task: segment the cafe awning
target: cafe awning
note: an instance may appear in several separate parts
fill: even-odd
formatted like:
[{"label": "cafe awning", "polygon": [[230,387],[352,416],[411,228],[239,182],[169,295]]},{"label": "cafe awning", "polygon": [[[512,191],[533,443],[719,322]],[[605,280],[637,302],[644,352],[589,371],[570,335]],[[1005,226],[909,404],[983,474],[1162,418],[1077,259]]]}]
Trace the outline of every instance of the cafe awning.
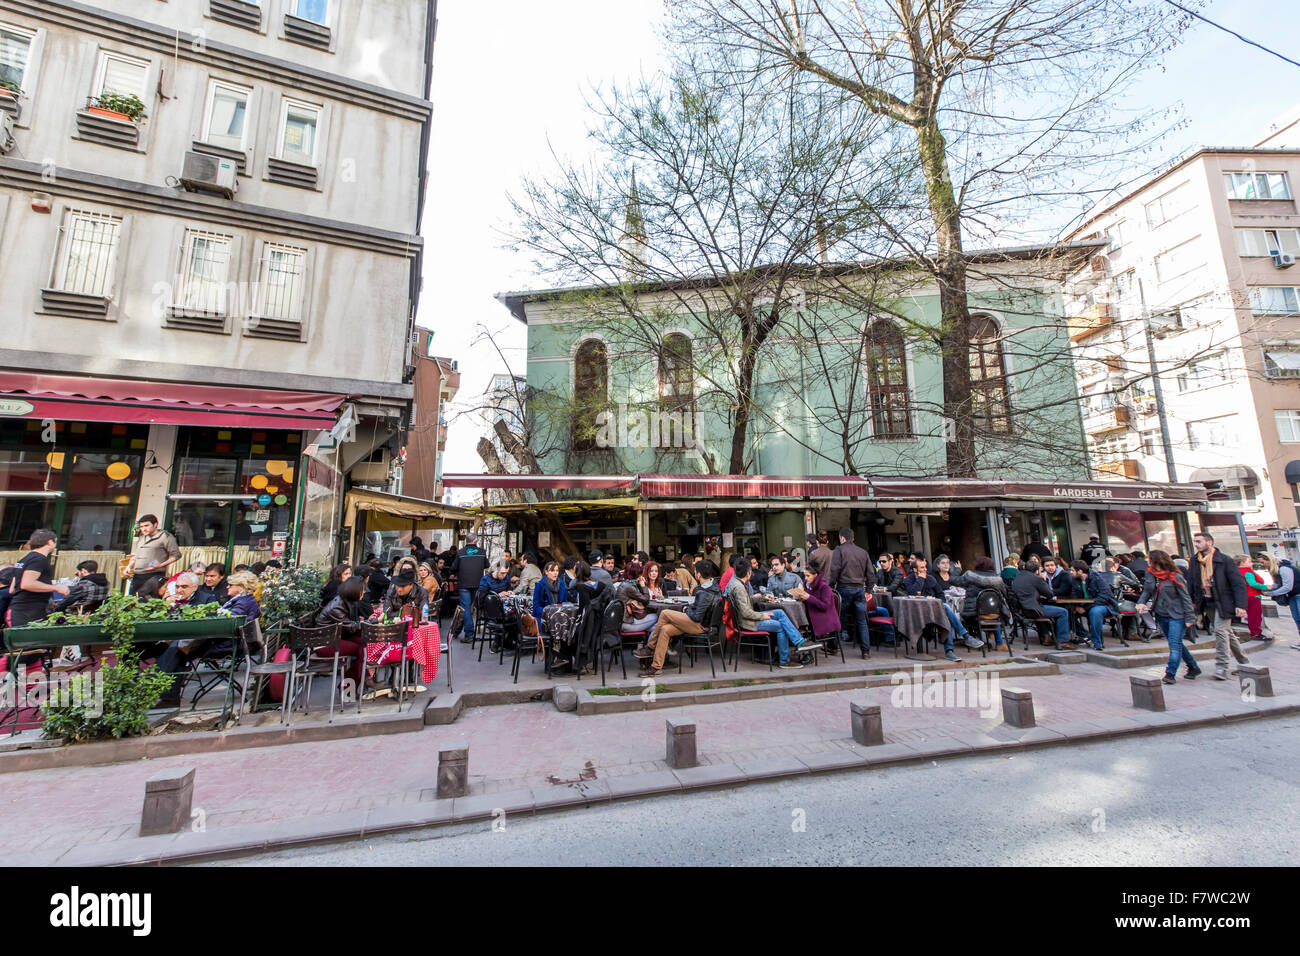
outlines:
[{"label": "cafe awning", "polygon": [[1196,482],[1204,482],[1221,481],[1224,485],[1231,486],[1254,487],[1260,484],[1259,476],[1249,466],[1236,464],[1232,465],[1208,467],[1194,470],[1189,479]]},{"label": "cafe awning", "polygon": [[500,474],[443,474],[443,486],[449,488],[499,489],[540,489],[551,490],[584,489],[630,489],[636,486],[637,475],[574,475],[570,474],[552,475]]},{"label": "cafe awning", "polygon": [[472,515],[500,515],[514,513],[537,511],[547,511],[562,514],[578,514],[586,512],[633,509],[639,504],[638,497],[621,497],[615,498],[514,503],[482,507],[473,507],[466,509]]},{"label": "cafe awning", "polygon": [[381,514],[409,521],[416,521],[430,518],[447,520],[452,523],[471,523],[474,519],[465,508],[427,500],[358,489],[348,491],[345,500],[345,525],[354,527],[358,512],[364,511]]},{"label": "cafe awning", "polygon": [[870,495],[870,484],[866,479],[850,476],[826,477],[800,477],[721,475],[641,475],[640,484],[642,494],[653,497],[725,498],[789,497],[796,498],[831,498],[864,497]]},{"label": "cafe awning", "polygon": [[122,423],[192,425],[229,428],[328,429],[334,425],[336,410],[346,397],[342,394],[99,378],[19,372],[0,372],[0,416],[13,417]]}]

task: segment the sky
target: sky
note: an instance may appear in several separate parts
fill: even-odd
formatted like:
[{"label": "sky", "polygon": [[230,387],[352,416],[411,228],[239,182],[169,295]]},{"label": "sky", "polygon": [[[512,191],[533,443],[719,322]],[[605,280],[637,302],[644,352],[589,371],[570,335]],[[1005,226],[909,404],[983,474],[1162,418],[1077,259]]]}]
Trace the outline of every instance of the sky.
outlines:
[{"label": "sky", "polygon": [[[526,332],[492,296],[533,286],[528,257],[505,250],[502,231],[510,225],[508,197],[524,176],[550,171],[553,153],[579,157],[587,151],[585,93],[594,87],[654,72],[662,65],[659,30],[663,0],[440,0],[432,98],[434,105],[428,200],[422,230],[426,240],[424,283],[417,323],[433,330],[434,352],[457,360],[462,377],[459,394],[452,406],[444,473],[484,471],[474,447],[485,426],[473,416],[492,375],[508,370],[492,344],[481,340],[484,332],[492,335],[514,373],[524,375]],[[1198,24],[1159,67],[1144,76],[1125,106],[1159,108],[1181,104],[1185,126],[1168,136],[1150,163],[1156,169],[1194,146],[1251,146],[1266,135],[1270,122],[1300,105],[1300,69],[1204,24]],[[1300,4],[1267,0],[1214,0],[1201,12],[1227,27],[1300,61]]]}]

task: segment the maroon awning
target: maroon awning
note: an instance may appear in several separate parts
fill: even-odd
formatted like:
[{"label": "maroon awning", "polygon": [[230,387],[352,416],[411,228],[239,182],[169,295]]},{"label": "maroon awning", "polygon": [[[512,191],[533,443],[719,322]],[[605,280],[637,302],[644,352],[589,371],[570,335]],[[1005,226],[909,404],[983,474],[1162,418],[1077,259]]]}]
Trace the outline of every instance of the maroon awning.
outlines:
[{"label": "maroon awning", "polygon": [[1119,481],[1016,481],[950,480],[872,480],[871,484],[877,499],[918,500],[1027,499],[1067,503],[1130,504],[1146,506],[1199,504],[1206,502],[1206,490],[1202,485],[1171,484]]},{"label": "maroon awning", "polygon": [[747,476],[741,475],[641,475],[640,480],[641,494],[652,497],[732,498],[771,498],[775,497],[812,498],[832,498],[865,497],[870,494],[867,479],[850,476],[818,477]]},{"label": "maroon awning", "polygon": [[443,474],[442,481],[445,488],[488,488],[511,489],[560,490],[577,488],[582,489],[624,489],[634,487],[638,478],[634,475],[523,475],[501,474]]},{"label": "maroon awning", "polygon": [[334,426],[337,408],[345,398],[343,394],[96,378],[17,372],[0,372],[0,416],[123,423],[192,425],[241,428],[326,429]]}]

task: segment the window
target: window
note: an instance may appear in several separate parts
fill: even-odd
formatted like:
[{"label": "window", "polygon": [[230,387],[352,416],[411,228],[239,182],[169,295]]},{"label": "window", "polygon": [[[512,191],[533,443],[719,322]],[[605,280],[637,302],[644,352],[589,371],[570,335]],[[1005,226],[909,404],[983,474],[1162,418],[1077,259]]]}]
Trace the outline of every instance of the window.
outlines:
[{"label": "window", "polygon": [[572,437],[572,448],[576,451],[593,451],[597,449],[597,416],[606,409],[608,402],[608,362],[606,346],[599,339],[589,339],[581,343],[575,355],[574,366],[574,389],[575,413]]},{"label": "window", "polygon": [[1288,346],[1268,346],[1264,348],[1265,374],[1267,378],[1300,378],[1300,344]]},{"label": "window", "polygon": [[1105,236],[1109,244],[1107,248],[1107,252],[1112,252],[1122,247],[1125,241],[1124,233],[1125,221],[1121,220],[1108,227],[1105,231]]},{"label": "window", "polygon": [[329,5],[328,0],[296,0],[294,14],[300,18],[322,25],[326,25]]},{"label": "window", "polygon": [[1226,192],[1230,200],[1245,200],[1292,199],[1286,173],[1258,172],[1260,173],[1228,173],[1224,175]]},{"label": "window", "polygon": [[1144,455],[1151,456],[1161,455],[1163,452],[1163,443],[1159,429],[1144,430],[1140,434],[1140,439],[1141,451]]},{"label": "window", "polygon": [[667,411],[687,410],[693,401],[692,343],[685,334],[674,333],[665,337],[660,354],[659,369],[659,391],[662,408]]},{"label": "window", "polygon": [[226,311],[226,293],[233,238],[227,236],[197,231],[186,231],[175,307],[183,310],[223,315]]},{"label": "window", "polygon": [[1127,435],[1120,435],[1096,440],[1093,443],[1093,455],[1100,463],[1107,463],[1117,461],[1127,457],[1130,452],[1129,445],[1129,439]]},{"label": "window", "polygon": [[60,291],[86,296],[109,297],[112,292],[112,280],[122,220],[111,216],[87,212],[74,211],[68,213],[62,233],[62,246],[53,285]]},{"label": "window", "polygon": [[1183,275],[1204,264],[1204,256],[1199,254],[1200,245],[1197,237],[1155,256],[1154,262],[1158,282],[1162,283]]},{"label": "window", "polygon": [[1135,274],[1134,270],[1129,270],[1125,272],[1117,274],[1114,278],[1115,294],[1118,299],[1125,299],[1131,295],[1133,291],[1135,280]]},{"label": "window", "polygon": [[1186,183],[1176,187],[1145,206],[1146,217],[1149,228],[1155,228],[1175,218],[1189,208],[1190,202],[1190,192]]},{"label": "window", "polygon": [[0,26],[0,80],[13,84],[25,91],[26,76],[31,54],[31,47],[35,34],[7,26]]},{"label": "window", "polygon": [[1275,420],[1278,433],[1279,441],[1287,443],[1300,443],[1300,410],[1276,410],[1275,415]]},{"label": "window", "polygon": [[321,112],[320,108],[286,99],[282,113],[280,158],[312,166],[316,166],[317,134]]},{"label": "window", "polygon": [[901,332],[895,323],[885,319],[876,319],[868,328],[865,341],[866,375],[873,437],[880,438],[908,437],[912,435],[910,401],[904,341]]},{"label": "window", "polygon": [[1300,229],[1236,229],[1238,252],[1243,257],[1271,257],[1283,252],[1300,256]]},{"label": "window", "polygon": [[984,315],[972,316],[970,337],[971,363],[972,414],[978,426],[991,433],[1010,434],[1010,413],[1004,357],[999,326],[991,317]]},{"label": "window", "polygon": [[205,143],[243,151],[246,147],[247,116],[250,93],[248,89],[213,81],[210,86],[203,128]]},{"label": "window", "polygon": [[125,96],[134,96],[146,102],[146,83],[149,66],[149,62],[109,52],[101,52],[99,66],[93,96],[97,97],[104,94],[115,94]]},{"label": "window", "polygon": [[1225,383],[1229,380],[1225,352],[1192,361],[1187,365],[1185,370],[1177,375],[1179,390],[1184,392]]},{"label": "window", "polygon": [[1218,447],[1228,447],[1232,445],[1231,436],[1231,426],[1236,420],[1236,415],[1221,417],[1188,423],[1187,428],[1190,450]]},{"label": "window", "polygon": [[287,322],[298,323],[302,321],[305,288],[307,250],[286,245],[268,243],[264,248],[261,264],[257,316]]},{"label": "window", "polygon": [[1252,313],[1257,314],[1274,314],[1291,315],[1300,311],[1300,301],[1295,287],[1265,286],[1261,287],[1252,287],[1249,291]]}]

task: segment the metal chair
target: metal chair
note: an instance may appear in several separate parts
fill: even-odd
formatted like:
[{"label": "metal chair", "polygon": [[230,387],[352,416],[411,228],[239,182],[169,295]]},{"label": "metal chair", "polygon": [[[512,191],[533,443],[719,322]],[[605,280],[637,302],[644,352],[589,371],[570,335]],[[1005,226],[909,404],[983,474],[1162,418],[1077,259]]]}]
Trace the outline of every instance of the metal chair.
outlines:
[{"label": "metal chair", "polygon": [[[476,615],[476,629],[472,639],[471,651],[475,642],[479,645],[478,661],[482,660],[483,646],[493,639],[503,645],[505,636],[505,614],[503,602],[498,593],[488,590],[479,597]],[[499,664],[503,659],[503,651]]]},{"label": "metal chair", "polygon": [[[339,624],[320,627],[309,627],[291,626],[288,635],[288,643],[295,660],[299,651],[303,652],[304,660],[296,675],[291,672],[290,680],[286,685],[286,696],[294,690],[294,677],[305,678],[306,685],[304,713],[308,713],[313,680],[317,676],[330,675],[330,706],[328,722],[332,722],[335,696],[339,689],[339,665],[354,659],[352,655],[342,655],[339,646],[341,638]],[[326,659],[314,656],[314,651],[328,646],[335,652],[329,657],[328,666]],[[291,702],[289,709],[291,715],[293,707]]]},{"label": "metal chair", "polygon": [[712,675],[716,678],[716,669],[713,662],[713,647],[718,647],[719,658],[724,674],[726,673],[724,631],[724,603],[720,600],[715,603],[703,631],[698,634],[683,634],[678,656],[679,675],[682,671],[683,659],[690,653],[693,668],[695,664],[695,651],[701,648],[708,650]]},{"label": "metal chair", "polygon": [[[742,646],[749,646],[753,648],[763,647],[767,653],[770,673],[774,668],[774,659],[776,655],[773,651],[774,634],[766,631],[751,631],[743,630],[739,625],[740,616],[734,600],[729,594],[724,597],[730,608],[736,639],[735,648],[733,652],[733,670],[738,670],[738,658]],[[750,659],[754,661],[752,650]]]},{"label": "metal chair", "polygon": [[447,658],[447,664],[446,668],[449,694],[452,692],[452,646],[454,642],[454,636],[463,624],[463,608],[457,605],[453,613],[449,628],[445,631],[440,631],[440,652],[445,654]]},{"label": "metal chair", "polygon": [[[396,623],[378,625],[363,621],[359,640],[362,657],[362,672],[364,676],[366,648],[371,644],[384,643],[400,643],[402,649],[400,661],[393,670],[393,677],[397,683],[398,712],[400,713],[405,691],[405,668],[410,638],[410,622],[404,620]],[[357,701],[359,714],[364,696],[362,688],[358,688]]]},{"label": "metal chair", "polygon": [[[617,653],[623,672],[623,680],[627,679],[626,663],[623,654],[624,640],[622,634],[622,624],[626,614],[626,604],[622,599],[614,598],[609,601],[602,613],[600,625],[594,637],[594,651],[600,662],[601,682],[605,687],[606,657],[603,651],[608,650],[609,664],[612,668],[614,654]],[[603,645],[604,636],[607,632],[619,634],[617,641],[607,649]]]},{"label": "metal chair", "polygon": [[976,597],[976,615],[975,620],[978,632],[984,643],[980,650],[983,657],[987,657],[987,652],[989,645],[989,635],[996,636],[998,643],[1002,643],[1001,638],[1005,608],[1002,595],[993,588],[984,588],[979,591]]},{"label": "metal chair", "polygon": [[[538,649],[543,640],[540,635],[540,622],[529,612],[521,610],[519,630],[516,641],[515,656],[512,668],[513,683],[517,684],[519,673],[523,643],[526,639],[531,647],[531,654],[530,663],[535,663]],[[543,655],[546,650],[543,646]]]}]

